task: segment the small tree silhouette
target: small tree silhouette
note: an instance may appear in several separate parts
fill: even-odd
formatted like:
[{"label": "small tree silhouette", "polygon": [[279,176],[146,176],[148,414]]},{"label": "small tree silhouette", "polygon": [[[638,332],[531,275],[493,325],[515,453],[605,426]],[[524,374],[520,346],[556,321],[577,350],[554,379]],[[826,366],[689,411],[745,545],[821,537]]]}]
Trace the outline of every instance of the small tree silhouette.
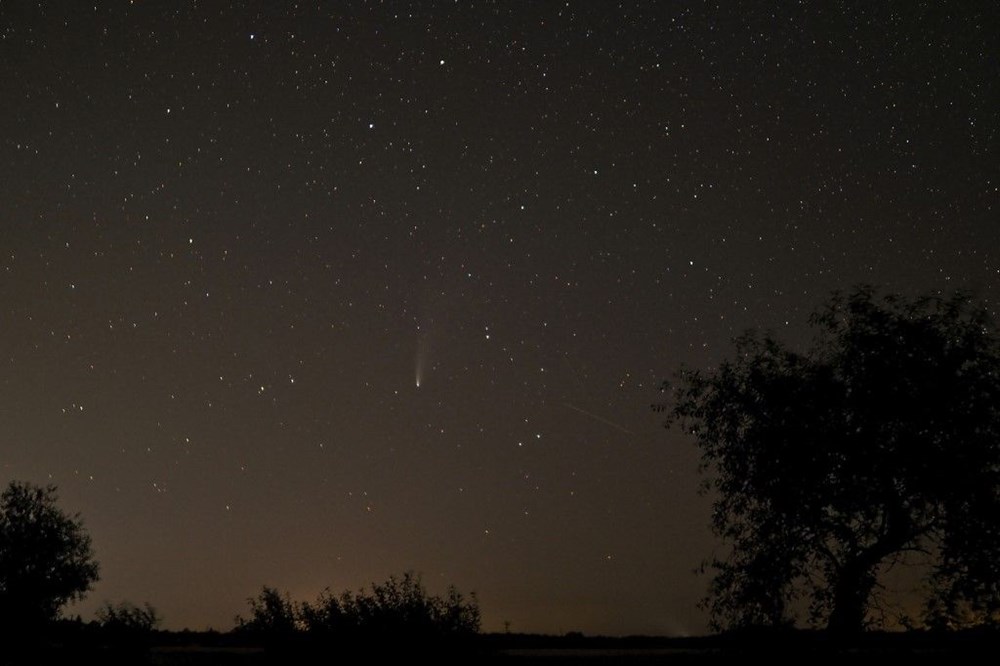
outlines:
[{"label": "small tree silhouette", "polygon": [[806,353],[794,352],[769,335],[748,334],[737,340],[737,355],[709,372],[683,370],[670,403],[659,406],[698,443],[715,500],[711,526],[732,547],[729,555],[709,563],[716,570],[708,600],[715,628],[783,624],[791,621],[790,602],[804,594],[811,602],[813,618],[837,633],[862,630],[881,569],[915,552],[932,561],[930,610],[938,623],[995,621],[1000,611],[1000,379],[1000,338],[986,310],[972,306],[964,296],[908,300],[895,295],[877,298],[872,287],[859,287],[847,296],[838,294],[810,320],[819,333]]},{"label": "small tree silhouette", "polygon": [[10,635],[22,639],[33,634],[41,626],[55,619],[60,608],[68,601],[81,598],[98,578],[98,565],[93,557],[90,539],[78,515],[68,516],[56,506],[57,498],[55,486],[42,487],[14,481],[0,495],[0,624]]}]

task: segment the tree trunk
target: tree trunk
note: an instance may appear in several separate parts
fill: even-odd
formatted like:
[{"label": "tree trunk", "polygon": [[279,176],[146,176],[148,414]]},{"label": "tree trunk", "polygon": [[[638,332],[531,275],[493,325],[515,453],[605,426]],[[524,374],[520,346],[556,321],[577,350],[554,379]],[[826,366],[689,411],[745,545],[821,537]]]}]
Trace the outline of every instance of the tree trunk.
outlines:
[{"label": "tree trunk", "polygon": [[870,557],[861,556],[845,565],[840,571],[833,587],[833,607],[828,622],[827,628],[830,633],[842,636],[859,634],[863,631],[869,602],[876,580],[874,571],[879,561],[872,563]]}]

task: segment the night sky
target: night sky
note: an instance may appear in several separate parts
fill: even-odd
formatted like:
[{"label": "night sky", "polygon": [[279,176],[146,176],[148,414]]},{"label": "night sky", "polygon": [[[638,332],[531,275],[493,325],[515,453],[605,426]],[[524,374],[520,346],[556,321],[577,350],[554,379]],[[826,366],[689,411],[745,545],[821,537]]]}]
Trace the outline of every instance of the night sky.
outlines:
[{"label": "night sky", "polygon": [[706,368],[731,353],[730,339],[747,327],[768,327],[791,341],[804,341],[805,318],[835,289],[866,281],[905,293],[968,288],[992,307],[1000,298],[1000,13],[995,2],[198,2],[0,2],[0,479],[57,484],[64,509],[83,513],[103,575],[86,601],[68,610],[86,617],[103,601],[151,602],[170,628],[227,628],[264,583],[304,600],[415,569],[433,593],[450,584],[478,592],[486,630],[676,633],[705,631],[705,615],[695,607],[708,582],[692,572],[717,544],[707,527],[710,498],[698,496],[697,449],[650,410],[660,383],[682,364]]}]

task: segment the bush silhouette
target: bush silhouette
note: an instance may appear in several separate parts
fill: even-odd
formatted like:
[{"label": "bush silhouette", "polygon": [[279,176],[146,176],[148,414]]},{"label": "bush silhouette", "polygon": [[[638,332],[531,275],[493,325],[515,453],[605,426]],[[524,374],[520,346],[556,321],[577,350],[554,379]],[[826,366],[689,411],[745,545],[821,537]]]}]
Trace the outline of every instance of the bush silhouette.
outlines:
[{"label": "bush silhouette", "polygon": [[116,605],[106,603],[96,611],[96,617],[104,639],[115,648],[138,649],[148,648],[152,640],[153,633],[161,621],[155,609],[148,603],[140,607],[128,602],[122,602]]},{"label": "bush silhouette", "polygon": [[428,595],[418,576],[408,572],[400,577],[391,577],[382,584],[372,584],[369,591],[361,590],[355,593],[345,592],[336,597],[328,591],[323,593],[314,605],[303,604],[301,613],[302,623],[306,631],[318,635],[351,635],[361,638],[373,638],[388,636],[417,641],[450,639],[477,634],[481,616],[474,596],[468,601],[452,586],[445,597]]},{"label": "bush silhouette", "polygon": [[296,635],[300,627],[300,609],[285,594],[265,585],[257,596],[248,599],[250,613],[248,618],[236,617],[236,631],[240,632],[266,642],[279,642],[287,640]]},{"label": "bush silhouette", "polygon": [[417,575],[407,571],[403,576],[393,576],[382,583],[373,583],[369,589],[335,594],[328,589],[322,593],[314,603],[296,603],[273,588],[265,587],[257,597],[249,599],[250,617],[237,617],[237,630],[253,635],[267,643],[306,641],[311,645],[332,643],[362,645],[377,649],[456,644],[477,634],[480,626],[480,613],[475,595],[467,599],[452,586],[444,597],[428,594]]}]

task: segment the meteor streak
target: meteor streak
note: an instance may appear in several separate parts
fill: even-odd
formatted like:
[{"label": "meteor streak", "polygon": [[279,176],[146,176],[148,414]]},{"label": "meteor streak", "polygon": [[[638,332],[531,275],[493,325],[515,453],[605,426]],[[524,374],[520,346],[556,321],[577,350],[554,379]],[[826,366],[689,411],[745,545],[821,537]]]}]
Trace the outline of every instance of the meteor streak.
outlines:
[{"label": "meteor streak", "polygon": [[603,423],[620,431],[630,435],[634,435],[634,433],[625,427],[603,417],[581,408],[569,402],[563,402],[563,405],[573,410],[583,414]]}]

